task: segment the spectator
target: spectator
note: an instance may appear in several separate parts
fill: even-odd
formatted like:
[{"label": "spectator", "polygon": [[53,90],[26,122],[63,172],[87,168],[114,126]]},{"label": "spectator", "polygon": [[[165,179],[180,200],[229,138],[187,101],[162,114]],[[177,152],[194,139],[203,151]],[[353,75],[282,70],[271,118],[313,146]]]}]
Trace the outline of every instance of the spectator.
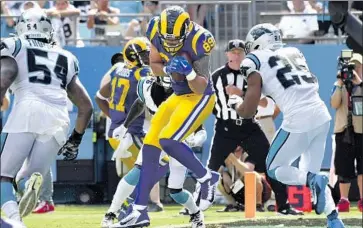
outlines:
[{"label": "spectator", "polygon": [[[219,184],[218,188],[222,194],[227,200],[229,204],[224,209],[218,212],[244,211],[245,198],[244,177],[246,172],[250,171],[247,164],[244,161],[246,157],[243,153],[242,147],[238,146],[234,152],[229,155],[225,161],[226,167],[222,167],[218,170],[221,173],[222,179]],[[271,189],[269,185],[262,175],[256,173],[256,210],[260,212],[264,212],[263,204],[270,198],[271,194]],[[238,182],[242,183],[244,184],[239,184]]]},{"label": "spectator", "polygon": [[[137,14],[141,12],[142,12],[143,8],[141,1],[112,1],[111,4],[111,6],[116,8],[119,9],[120,12],[125,13],[133,13]],[[129,23],[135,17],[120,17],[120,23]]]},{"label": "spectator", "polygon": [[80,46],[84,46],[84,45],[82,41],[74,41],[79,38],[78,27],[78,20],[77,16],[81,15],[80,14],[80,10],[75,8],[68,0],[56,0],[55,3],[55,7],[50,8],[52,9],[47,10],[47,14],[50,16],[56,16],[60,15],[62,23],[64,35],[66,39],[71,39],[71,41],[67,41],[66,43],[68,44]]},{"label": "spectator", "polygon": [[4,16],[8,16],[10,17],[2,18],[1,21],[1,37],[10,37],[8,36],[12,33],[14,33],[15,19],[10,16],[12,16],[14,15],[10,9],[6,1],[1,1],[1,15]]},{"label": "spectator", "polygon": [[334,32],[334,33],[337,37],[338,33],[338,27],[332,24],[328,8],[329,1],[323,1],[311,0],[309,1],[312,8],[318,12],[316,13],[323,13],[323,15],[320,15],[316,18],[318,18],[319,34],[324,35],[328,33],[331,26],[333,26]]},{"label": "spectator", "polygon": [[[358,183],[360,195],[360,199],[358,203],[358,208],[362,213],[363,205],[363,157],[362,126],[363,122],[362,105],[363,88],[362,87],[362,55],[355,53],[351,60],[355,65],[353,84],[354,85],[351,96],[352,100],[351,99],[352,104],[349,104],[349,101],[347,89],[342,79],[338,78],[334,85],[335,85],[331,99],[331,106],[336,109],[334,129],[336,147],[334,164],[336,175],[338,176],[341,198],[338,204],[338,208],[339,212],[349,212],[350,204],[348,197],[351,181],[356,178],[356,170],[358,175]],[[348,115],[348,105],[352,105],[353,111],[352,116]],[[352,142],[347,141],[348,131],[351,132],[351,138]],[[349,128],[348,119],[352,118],[352,127]],[[354,164],[356,160],[356,167]]]},{"label": "spectator", "polygon": [[107,25],[115,25],[119,24],[119,18],[116,16],[108,16],[108,14],[120,14],[120,10],[116,8],[112,7],[109,6],[109,0],[96,0],[96,7],[98,8],[91,9],[89,12],[89,16],[87,22],[87,27],[90,29],[95,28],[95,32],[96,36],[104,36],[106,31],[105,29]]},{"label": "spectator", "polygon": [[[88,13],[91,9],[91,2],[89,1],[74,1],[73,4],[76,8],[80,10],[80,12],[81,16],[84,16],[88,15]],[[80,18],[79,21],[81,23],[85,23],[87,22],[87,18],[83,17]]]},{"label": "spectator", "polygon": [[[146,33],[146,29],[149,18],[145,17],[141,17],[137,19],[132,19],[129,25],[125,34],[125,39],[130,39],[137,36],[141,36],[145,34]],[[142,4],[144,8],[143,13],[146,13],[151,14],[154,16],[158,14],[159,13],[158,2],[159,1],[142,1]]]},{"label": "spectator", "polygon": [[207,28],[207,21],[206,19],[208,11],[208,4],[196,4],[198,5],[193,4],[188,6],[188,11],[191,17],[191,20],[204,27],[205,28]]},{"label": "spectator", "polygon": [[[304,38],[314,36],[315,32],[319,30],[317,19],[317,16],[305,16],[283,16],[280,21],[279,25],[277,25],[281,31],[284,38]],[[309,4],[305,4],[305,2],[301,0],[295,0],[288,2],[288,8],[290,8],[290,13],[295,14],[316,14],[317,12]],[[315,43],[314,40],[309,40],[303,39],[305,40],[299,40],[299,43],[304,43],[311,44]],[[291,9],[290,7],[289,7],[291,3]]]}]

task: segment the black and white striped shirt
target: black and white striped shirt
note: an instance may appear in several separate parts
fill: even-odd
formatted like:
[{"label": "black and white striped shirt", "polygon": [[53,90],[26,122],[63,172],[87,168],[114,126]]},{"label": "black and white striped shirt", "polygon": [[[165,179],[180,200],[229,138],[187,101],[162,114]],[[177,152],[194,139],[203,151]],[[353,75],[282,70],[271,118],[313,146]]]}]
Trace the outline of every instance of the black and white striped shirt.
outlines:
[{"label": "black and white striped shirt", "polygon": [[227,93],[225,88],[229,85],[234,85],[241,89],[245,86],[244,79],[240,71],[231,69],[227,64],[213,71],[212,75],[213,85],[216,93],[217,99],[213,112],[217,119],[222,120],[231,120],[242,119],[238,115],[235,110],[231,108],[227,105],[229,97]]}]

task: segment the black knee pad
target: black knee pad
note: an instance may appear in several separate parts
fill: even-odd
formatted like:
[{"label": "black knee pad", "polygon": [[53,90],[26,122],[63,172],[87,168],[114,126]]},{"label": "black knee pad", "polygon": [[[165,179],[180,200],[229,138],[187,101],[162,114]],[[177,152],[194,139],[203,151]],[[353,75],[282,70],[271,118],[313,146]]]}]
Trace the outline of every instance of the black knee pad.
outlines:
[{"label": "black knee pad", "polygon": [[182,191],[182,189],[175,189],[169,188],[170,192],[170,194],[176,194]]},{"label": "black knee pad", "polygon": [[339,183],[351,183],[352,179],[353,178],[341,177],[343,176],[338,176],[338,179]]}]

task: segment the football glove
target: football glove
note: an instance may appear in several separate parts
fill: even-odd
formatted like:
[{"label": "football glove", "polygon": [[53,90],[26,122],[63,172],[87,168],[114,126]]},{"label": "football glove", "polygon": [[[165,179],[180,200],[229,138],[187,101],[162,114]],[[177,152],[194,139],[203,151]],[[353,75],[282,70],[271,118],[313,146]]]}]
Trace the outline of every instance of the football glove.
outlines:
[{"label": "football glove", "polygon": [[133,142],[132,137],[130,133],[126,133],[122,139],[120,139],[118,147],[116,149],[113,154],[112,160],[124,158],[128,158],[132,156],[131,152],[128,151],[128,149],[132,146]]},{"label": "football glove", "polygon": [[79,150],[79,146],[82,140],[83,134],[80,134],[74,129],[68,140],[66,142],[60,149],[58,152],[58,155],[62,155],[64,156],[64,160],[68,161],[76,159],[76,158],[78,155]]},{"label": "football glove", "polygon": [[243,103],[243,98],[235,94],[234,94],[230,96],[229,95],[228,106],[231,107],[233,109],[235,109],[240,105]]},{"label": "football glove", "polygon": [[112,136],[113,138],[121,140],[125,135],[127,132],[127,128],[125,128],[125,127],[123,124],[118,127],[114,129]]},{"label": "football glove", "polygon": [[193,69],[189,62],[183,57],[181,56],[176,56],[170,61],[166,67],[166,73],[170,75],[173,73],[178,73],[184,75],[190,75],[188,74],[192,73]]}]

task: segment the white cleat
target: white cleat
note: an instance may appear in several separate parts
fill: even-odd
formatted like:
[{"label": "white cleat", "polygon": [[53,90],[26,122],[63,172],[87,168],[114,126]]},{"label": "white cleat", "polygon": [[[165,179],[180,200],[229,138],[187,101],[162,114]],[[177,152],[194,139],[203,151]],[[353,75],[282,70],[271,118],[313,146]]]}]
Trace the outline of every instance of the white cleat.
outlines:
[{"label": "white cleat", "polygon": [[1,218],[0,225],[1,228],[26,228],[25,224],[23,222],[11,219],[5,218]]},{"label": "white cleat", "polygon": [[42,185],[43,179],[42,175],[37,172],[32,174],[29,180],[27,181],[25,190],[23,195],[19,203],[19,209],[20,215],[22,218],[30,214],[36,206],[38,201],[39,195],[40,190]]},{"label": "white cleat", "polygon": [[193,214],[190,215],[190,220],[192,227],[193,228],[205,228],[204,220],[204,216],[202,211],[198,211],[197,213]]},{"label": "white cleat", "polygon": [[114,220],[116,220],[116,216],[113,212],[109,212],[107,213],[106,213],[101,223],[101,228],[108,228],[112,225],[114,224]]}]

